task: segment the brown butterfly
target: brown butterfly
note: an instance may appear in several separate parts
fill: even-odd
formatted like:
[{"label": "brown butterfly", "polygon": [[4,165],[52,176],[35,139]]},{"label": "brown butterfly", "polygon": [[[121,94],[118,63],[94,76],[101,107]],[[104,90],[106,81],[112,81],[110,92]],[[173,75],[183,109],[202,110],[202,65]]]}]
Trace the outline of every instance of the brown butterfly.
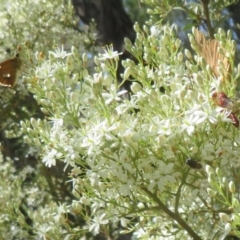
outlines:
[{"label": "brown butterfly", "polygon": [[17,77],[17,73],[21,66],[21,61],[19,58],[19,54],[16,54],[16,56],[1,63],[0,64],[0,85],[7,87],[14,87]]},{"label": "brown butterfly", "polygon": [[220,61],[223,64],[224,68],[224,79],[229,79],[231,75],[231,65],[229,59],[225,56],[223,55],[219,52],[220,46],[219,42],[215,39],[206,39],[203,33],[199,31],[196,28],[195,33],[195,38],[197,45],[199,54],[204,58],[206,62],[211,68],[215,76],[218,77],[220,76],[218,69],[217,70]]}]

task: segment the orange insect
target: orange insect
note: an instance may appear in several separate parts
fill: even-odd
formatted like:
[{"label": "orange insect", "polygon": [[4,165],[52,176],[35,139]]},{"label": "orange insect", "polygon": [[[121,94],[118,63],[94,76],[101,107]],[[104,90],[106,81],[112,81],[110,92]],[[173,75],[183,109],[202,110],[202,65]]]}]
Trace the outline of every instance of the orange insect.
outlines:
[{"label": "orange insect", "polygon": [[19,58],[19,54],[18,54],[13,58],[9,59],[1,63],[0,64],[0,85],[13,88],[16,82],[18,70],[20,69],[21,65],[22,64],[20,59]]},{"label": "orange insect", "polygon": [[227,109],[231,113],[227,116],[232,120],[233,125],[238,128],[239,126],[239,121],[235,114],[238,112],[233,113],[234,105],[234,101],[229,98],[224,92],[215,92],[212,96],[213,101],[219,106]]}]

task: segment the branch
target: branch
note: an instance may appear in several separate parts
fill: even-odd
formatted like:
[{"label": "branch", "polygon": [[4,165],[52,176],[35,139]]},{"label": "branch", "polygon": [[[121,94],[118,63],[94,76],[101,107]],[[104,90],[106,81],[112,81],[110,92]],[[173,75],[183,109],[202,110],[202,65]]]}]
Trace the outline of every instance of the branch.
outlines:
[{"label": "branch", "polygon": [[141,189],[151,197],[158,205],[160,209],[164,211],[164,212],[178,223],[182,228],[186,230],[191,237],[195,240],[201,240],[200,236],[198,236],[188,224],[181,218],[179,214],[176,214],[166,207],[159,198],[156,197],[156,195],[149,191],[147,188],[143,187]]},{"label": "branch", "polygon": [[213,39],[214,39],[214,29],[212,27],[210,18],[209,14],[208,3],[209,5],[209,0],[201,0],[204,12],[205,17],[206,19],[206,23],[210,38]]}]

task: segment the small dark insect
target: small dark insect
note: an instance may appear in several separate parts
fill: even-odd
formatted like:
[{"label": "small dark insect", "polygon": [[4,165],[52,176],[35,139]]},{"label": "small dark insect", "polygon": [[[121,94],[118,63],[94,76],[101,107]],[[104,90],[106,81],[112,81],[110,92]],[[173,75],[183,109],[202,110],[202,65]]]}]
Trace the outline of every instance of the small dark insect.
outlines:
[{"label": "small dark insect", "polygon": [[186,164],[190,167],[194,169],[201,169],[202,167],[202,165],[196,161],[190,158],[189,157],[186,161]]}]

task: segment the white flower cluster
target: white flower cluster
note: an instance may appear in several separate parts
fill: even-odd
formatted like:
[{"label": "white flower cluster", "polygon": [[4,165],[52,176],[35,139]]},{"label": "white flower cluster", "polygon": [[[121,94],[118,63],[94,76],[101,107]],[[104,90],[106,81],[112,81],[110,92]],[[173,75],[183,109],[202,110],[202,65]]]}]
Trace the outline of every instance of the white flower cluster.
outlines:
[{"label": "white flower cluster", "polygon": [[[29,85],[29,89],[34,93],[36,99],[42,107],[43,112],[49,116],[45,121],[33,120],[22,124],[22,131],[28,133],[25,140],[35,144],[42,148],[43,161],[47,167],[54,167],[57,161],[62,161],[68,166],[72,166],[72,173],[76,176],[72,179],[73,193],[78,200],[71,207],[80,211],[91,205],[92,214],[89,230],[97,234],[103,226],[110,222],[115,223],[120,222],[123,227],[129,226],[130,219],[138,219],[133,228],[137,237],[151,237],[149,229],[154,229],[157,235],[176,232],[177,228],[173,223],[167,227],[163,224],[170,216],[192,236],[196,236],[189,230],[189,224],[194,229],[198,228],[206,233],[213,231],[211,221],[210,200],[214,193],[206,190],[210,185],[204,172],[197,172],[184,163],[188,157],[195,158],[203,164],[221,168],[225,176],[232,177],[231,169],[239,166],[239,131],[233,126],[224,109],[214,105],[210,91],[212,82],[217,80],[209,77],[209,72],[198,70],[198,62],[183,62],[183,56],[180,50],[180,41],[174,37],[174,28],[165,27],[156,34],[145,27],[144,31],[138,29],[135,47],[126,39],[126,49],[134,55],[136,62],[129,60],[122,62],[125,69],[123,76],[124,81],[133,81],[131,97],[125,98],[126,91],[118,91],[121,84],[117,79],[116,70],[118,63],[118,55],[109,48],[99,58],[95,58],[97,72],[90,76],[85,69],[86,55],[79,62],[75,48],[69,54],[60,49],[50,54],[49,59],[36,69],[34,77],[38,79],[37,85]],[[190,58],[190,52],[185,54]]]}]

